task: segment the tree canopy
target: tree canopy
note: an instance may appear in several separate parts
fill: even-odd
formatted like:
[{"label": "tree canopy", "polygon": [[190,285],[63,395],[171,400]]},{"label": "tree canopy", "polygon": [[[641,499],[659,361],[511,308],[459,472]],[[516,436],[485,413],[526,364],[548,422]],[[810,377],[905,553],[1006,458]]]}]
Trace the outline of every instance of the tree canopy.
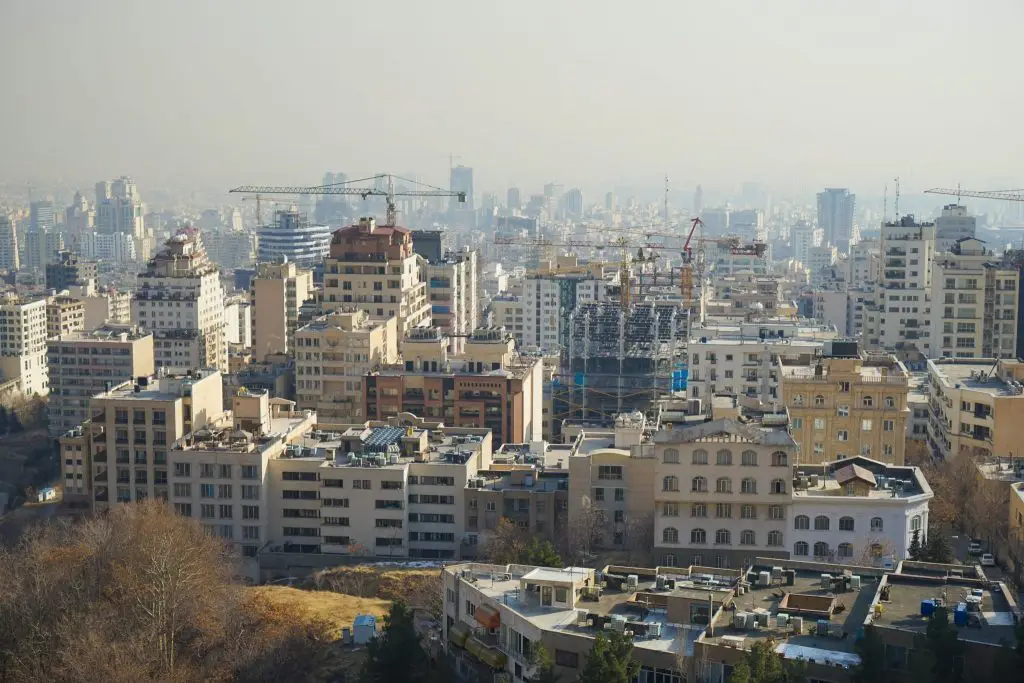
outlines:
[{"label": "tree canopy", "polygon": [[599,632],[591,649],[586,658],[585,664],[579,676],[579,683],[631,683],[639,670],[639,663],[632,658],[633,643],[621,633],[613,631],[607,635]]},{"label": "tree canopy", "polygon": [[380,635],[369,642],[367,650],[367,656],[360,679],[360,683],[426,683],[431,680],[431,669],[430,662],[415,630],[412,610],[401,601],[395,601],[384,621],[384,628]]}]

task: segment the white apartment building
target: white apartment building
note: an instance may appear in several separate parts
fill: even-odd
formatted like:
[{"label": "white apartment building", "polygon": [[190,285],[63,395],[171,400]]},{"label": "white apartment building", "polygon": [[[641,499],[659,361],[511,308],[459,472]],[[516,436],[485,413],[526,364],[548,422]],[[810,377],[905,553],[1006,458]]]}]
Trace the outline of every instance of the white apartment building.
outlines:
[{"label": "white apartment building", "polygon": [[[801,338],[798,331],[795,336],[776,336],[780,330],[764,328],[764,336],[721,335],[716,337],[696,336],[690,339],[687,350],[690,357],[688,384],[690,396],[707,402],[717,393],[757,397],[768,404],[779,399],[779,377],[774,365],[780,356],[788,358],[810,357],[822,348],[823,338]],[[704,330],[697,330],[694,334],[701,335]]]},{"label": "white apartment building", "polygon": [[850,336],[850,295],[846,283],[832,283],[820,288],[816,288],[814,292],[814,306],[813,315],[815,319],[827,326],[834,327],[844,336]]},{"label": "white apartment building", "polygon": [[19,241],[19,237],[17,227],[13,217],[7,213],[0,213],[0,267],[9,271],[16,271],[20,268]]},{"label": "white apartment building", "polygon": [[243,295],[236,295],[225,301],[225,333],[226,343],[242,349],[249,349],[253,346],[252,329],[252,307],[248,298]]},{"label": "white apartment building", "polygon": [[0,298],[0,374],[3,380],[21,379],[21,391],[29,397],[36,394],[45,396],[49,391],[46,342],[47,336],[47,298],[41,298],[34,301],[23,300],[13,293],[9,293]]},{"label": "white apartment building", "polygon": [[102,262],[123,264],[136,262],[139,258],[136,242],[130,234],[118,232],[112,233],[87,232],[81,234],[78,239],[78,248],[82,256],[88,259]]},{"label": "white apartment building", "polygon": [[411,234],[408,229],[394,226],[378,226],[373,218],[361,218],[359,224],[335,231],[330,247],[330,253],[325,263],[323,306],[328,309],[359,307],[375,318],[397,317],[399,338],[404,339],[410,329],[431,324],[431,316],[425,273],[425,260],[414,252]]},{"label": "white apartment building", "polygon": [[93,396],[104,393],[108,388],[141,376],[149,377],[155,372],[152,334],[143,332],[132,326],[118,326],[114,325],[87,332],[77,332],[49,338],[48,343],[48,373],[50,392],[47,408],[49,433],[54,439],[90,419],[90,403]]},{"label": "white apartment building", "polygon": [[975,238],[977,219],[969,214],[966,206],[955,204],[944,205],[940,216],[935,219],[936,231],[936,253],[951,251],[954,244],[960,240],[968,238]]},{"label": "white apartment building", "polygon": [[173,236],[166,244],[166,249],[149,262],[148,269],[139,275],[139,285],[132,302],[132,320],[141,327],[154,332],[156,367],[193,369],[214,368],[227,372],[227,351],[224,316],[224,293],[216,266],[208,259],[198,231],[190,229]]},{"label": "white apartment building", "polygon": [[73,286],[68,289],[69,295],[84,305],[84,329],[87,331],[96,329],[108,323],[117,324],[130,324],[132,320],[132,295],[130,291],[121,291],[111,287],[97,288],[94,280],[90,279],[85,284]]},{"label": "white apartment building", "polygon": [[931,315],[932,264],[935,251],[935,225],[930,223],[917,223],[913,216],[905,216],[898,221],[883,224],[881,231],[881,252],[882,263],[873,301],[866,303],[866,319],[864,325],[864,342],[867,348],[893,350],[914,345],[925,357],[932,354],[930,335]]},{"label": "white apartment building", "polygon": [[447,252],[440,261],[426,265],[427,291],[433,324],[449,336],[452,353],[461,353],[465,345],[465,335],[469,335],[480,326],[480,307],[478,295],[478,252],[467,247],[461,251]]},{"label": "white apartment building", "polygon": [[852,244],[848,255],[845,261],[846,269],[844,274],[847,283],[853,287],[868,283],[875,283],[878,278],[880,259],[880,242],[876,239],[868,239]]},{"label": "white apartment building", "polygon": [[259,226],[258,233],[258,260],[262,262],[271,262],[283,259],[308,267],[318,264],[328,255],[332,231],[328,225],[312,225],[305,215],[294,209],[275,211],[275,223]]},{"label": "white apartment building", "polygon": [[792,246],[794,258],[808,268],[810,254],[810,250],[821,245],[821,231],[815,228],[811,222],[803,220],[799,220],[793,225],[790,231],[790,242]]},{"label": "white apartment building", "polygon": [[[527,274],[522,285],[522,297],[523,322],[521,349],[546,353],[557,352],[564,336],[569,313],[578,305],[608,301],[611,281],[605,279],[602,265],[576,265],[579,272],[573,273],[532,272]],[[496,317],[496,325],[504,325]]]},{"label": "white apartment building", "polygon": [[836,247],[831,245],[819,246],[809,248],[805,265],[810,272],[810,279],[812,286],[817,286],[831,278],[832,274],[832,267],[837,262],[838,254]]},{"label": "white apartment building", "polygon": [[1016,354],[1019,272],[1011,265],[999,263],[985,248],[982,241],[972,238],[963,238],[953,243],[948,251],[936,254],[933,267],[931,300],[934,311],[931,322],[931,350],[934,357],[981,358],[1014,358]]}]

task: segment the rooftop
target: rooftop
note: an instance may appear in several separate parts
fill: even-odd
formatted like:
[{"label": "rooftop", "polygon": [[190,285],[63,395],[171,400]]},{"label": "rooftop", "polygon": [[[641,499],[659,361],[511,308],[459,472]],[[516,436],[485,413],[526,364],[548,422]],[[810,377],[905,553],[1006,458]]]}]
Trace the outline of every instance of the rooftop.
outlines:
[{"label": "rooftop", "polygon": [[994,397],[1014,396],[1024,394],[1024,386],[1014,380],[1007,381],[996,373],[997,362],[1010,366],[1015,366],[1020,362],[1014,361],[997,361],[993,359],[935,359],[928,361],[929,370],[946,388],[967,389],[988,394]]},{"label": "rooftop", "polygon": [[269,428],[266,434],[257,434],[238,428],[235,424],[234,414],[230,411],[226,411],[219,419],[208,425],[187,435],[172,446],[173,450],[244,454],[261,454],[294,438],[297,434],[310,429],[315,422],[315,414],[307,411],[299,412],[283,411],[270,418]]},{"label": "rooftop", "polygon": [[[903,499],[923,495],[932,496],[932,491],[919,468],[907,466],[892,466],[860,456],[827,463],[801,465],[795,468],[793,494],[797,499],[824,496],[840,496],[853,498],[886,499]],[[867,496],[847,496],[844,484],[852,478],[861,479],[869,484]]]},{"label": "rooftop", "polygon": [[196,383],[214,374],[219,375],[219,371],[214,369],[205,369],[181,373],[168,372],[161,376],[140,377],[114,386],[109,390],[97,395],[98,398],[110,400],[130,400],[170,401],[190,395],[192,386]]}]

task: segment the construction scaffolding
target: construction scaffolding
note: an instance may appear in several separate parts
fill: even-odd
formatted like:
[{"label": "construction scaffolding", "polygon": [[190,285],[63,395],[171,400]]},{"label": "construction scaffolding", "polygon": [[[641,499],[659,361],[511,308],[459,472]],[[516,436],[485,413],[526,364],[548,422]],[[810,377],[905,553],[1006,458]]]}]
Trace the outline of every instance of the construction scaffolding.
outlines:
[{"label": "construction scaffolding", "polygon": [[643,301],[632,303],[624,310],[618,302],[580,304],[571,312],[560,362],[560,371],[553,388],[553,416],[557,421],[570,420],[610,423],[618,413],[649,410],[660,397],[671,394],[673,371],[685,352],[686,309],[681,301]]}]

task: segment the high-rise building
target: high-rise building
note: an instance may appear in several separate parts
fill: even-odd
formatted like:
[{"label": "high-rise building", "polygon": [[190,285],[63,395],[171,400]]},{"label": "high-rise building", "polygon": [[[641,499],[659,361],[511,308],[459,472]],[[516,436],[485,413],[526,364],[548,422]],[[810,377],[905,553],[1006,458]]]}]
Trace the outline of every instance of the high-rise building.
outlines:
[{"label": "high-rise building", "polygon": [[55,228],[42,227],[38,228],[30,228],[25,235],[25,258],[22,264],[26,269],[39,270],[56,261],[58,252],[64,250],[63,234]]},{"label": "high-rise building", "polygon": [[312,271],[298,267],[294,262],[260,263],[251,286],[251,297],[253,328],[252,334],[254,358],[258,361],[264,361],[269,354],[289,354],[294,346],[294,336],[301,306],[314,296],[313,277]]},{"label": "high-rise building", "polygon": [[564,207],[566,217],[570,219],[578,219],[582,217],[584,208],[584,199],[582,191],[576,187],[568,191],[564,197]]},{"label": "high-rise building", "polygon": [[227,370],[227,360],[224,321],[224,293],[216,267],[208,258],[198,230],[187,229],[168,239],[164,250],[151,260],[146,271],[139,275],[139,285],[132,302],[132,320],[142,327],[154,333],[156,367],[193,370],[212,368]]},{"label": "high-rise building", "polygon": [[97,232],[102,234],[123,233],[137,239],[146,238],[145,221],[145,205],[141,200],[134,180],[126,175],[112,181],[102,181],[96,184],[96,211],[95,224]]},{"label": "high-rise building", "polygon": [[7,213],[0,212],[0,267],[12,271],[17,271],[20,267],[19,244],[17,227],[14,220],[13,216]]},{"label": "high-rise building", "polygon": [[478,279],[478,252],[467,247],[462,251],[449,252],[439,261],[426,265],[428,298],[431,306],[431,315],[434,326],[439,328],[451,341],[451,353],[463,352],[466,338],[479,326]]},{"label": "high-rise building", "polygon": [[47,299],[46,313],[47,319],[47,339],[70,334],[85,330],[85,302],[70,296],[52,296]]},{"label": "high-rise building", "polygon": [[331,239],[331,228],[327,225],[315,225],[310,223],[306,216],[297,210],[290,209],[275,212],[275,222],[259,227],[258,254],[259,261],[270,262],[285,258],[290,261],[306,266],[311,266],[320,262],[327,256]]},{"label": "high-rise building", "polygon": [[30,203],[30,215],[29,230],[34,231],[53,230],[56,226],[54,202],[50,200],[41,200]]},{"label": "high-rise building", "polygon": [[847,189],[843,188],[828,188],[817,194],[818,206],[818,225],[824,230],[824,243],[831,244],[844,253],[848,251],[853,235],[853,222],[856,200],[856,196]]},{"label": "high-rise building", "polygon": [[701,185],[698,184],[694,192],[692,209],[694,215],[700,215],[703,210],[703,190]]},{"label": "high-rise building", "polygon": [[513,187],[507,189],[507,208],[510,214],[520,211],[522,206],[521,190],[517,187]]},{"label": "high-rise building", "polygon": [[295,332],[296,398],[299,409],[315,409],[320,420],[326,423],[343,423],[366,420],[363,410],[363,383],[367,374],[379,366],[393,364],[399,360],[397,318],[371,319],[364,310],[340,310],[316,318]]},{"label": "high-rise building", "polygon": [[13,294],[7,294],[0,301],[0,372],[3,380],[20,379],[22,393],[29,396],[36,394],[44,395],[48,393],[48,376],[46,358],[46,343],[47,327],[46,310],[47,302],[44,297],[33,301],[20,298]]},{"label": "high-rise building", "polygon": [[734,234],[738,235],[748,241],[756,241],[767,242],[767,233],[765,228],[764,213],[761,209],[747,209],[732,212],[730,216],[730,232]]},{"label": "high-rise building", "polygon": [[616,197],[614,192],[607,192],[605,195],[605,210],[611,213],[614,213],[616,209]]},{"label": "high-rise building", "polygon": [[46,265],[46,286],[47,290],[59,292],[72,286],[81,285],[97,277],[97,263],[80,259],[78,255],[73,252],[64,250],[57,253],[54,262]]},{"label": "high-rise building", "polygon": [[92,232],[94,228],[95,212],[89,205],[88,201],[81,192],[76,192],[72,204],[65,209],[65,227],[72,240],[85,233]]},{"label": "high-rise building", "polygon": [[394,226],[378,226],[373,218],[362,218],[358,224],[336,231],[331,242],[329,255],[325,262],[323,305],[328,310],[353,307],[361,309],[376,318],[397,317],[399,340],[403,339],[410,329],[430,323],[430,309],[422,257],[414,252],[411,232],[405,228]]},{"label": "high-rise building", "polygon": [[959,240],[966,238],[974,238],[976,234],[977,219],[968,213],[967,207],[959,204],[944,205],[940,216],[935,219],[936,233],[936,253],[951,251],[954,244]]},{"label": "high-rise building", "polygon": [[464,210],[471,212],[475,211],[474,195],[473,168],[460,165],[452,168],[450,172],[450,190],[453,192],[460,192],[465,193],[465,203],[460,203],[457,197],[451,197],[449,205],[449,211],[453,213]]},{"label": "high-rise building", "polygon": [[[80,425],[90,418],[90,402],[93,396],[104,393],[108,389],[140,376],[150,376],[155,372],[152,334],[144,332],[133,326],[109,325],[90,332],[73,332],[51,337],[47,344],[51,391],[48,406],[49,434],[55,438]],[[80,478],[76,483],[83,485]]]},{"label": "high-rise building", "polygon": [[815,230],[812,224],[805,220],[799,220],[793,226],[790,231],[790,240],[793,251],[793,257],[807,268],[809,260],[810,249],[815,246]]}]

